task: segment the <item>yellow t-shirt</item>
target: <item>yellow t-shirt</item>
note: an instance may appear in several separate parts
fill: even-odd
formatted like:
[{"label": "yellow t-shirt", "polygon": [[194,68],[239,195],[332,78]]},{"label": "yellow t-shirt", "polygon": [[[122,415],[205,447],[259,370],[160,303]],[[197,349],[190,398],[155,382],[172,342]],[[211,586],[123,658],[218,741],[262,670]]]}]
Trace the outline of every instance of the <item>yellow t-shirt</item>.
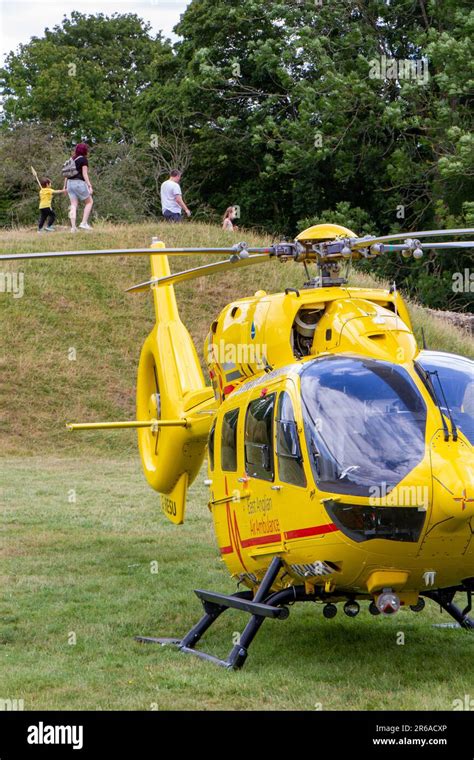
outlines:
[{"label": "yellow t-shirt", "polygon": [[40,200],[39,205],[39,209],[46,208],[50,208],[52,205],[53,192],[53,188],[49,187],[41,188],[39,192]]}]

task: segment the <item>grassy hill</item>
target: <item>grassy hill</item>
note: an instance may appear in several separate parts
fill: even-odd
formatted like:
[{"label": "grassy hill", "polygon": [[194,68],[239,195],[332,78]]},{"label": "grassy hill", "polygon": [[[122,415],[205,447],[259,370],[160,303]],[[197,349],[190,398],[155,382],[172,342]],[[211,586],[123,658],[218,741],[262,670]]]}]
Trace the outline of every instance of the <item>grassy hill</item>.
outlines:
[{"label": "grassy hill", "polygon": [[[73,456],[81,452],[101,452],[108,455],[126,454],[135,450],[135,434],[129,431],[71,434],[65,430],[65,421],[132,419],[135,415],[135,374],[141,346],[153,323],[151,296],[147,294],[125,294],[126,287],[149,277],[149,260],[145,256],[51,260],[3,264],[2,271],[24,272],[24,297],[15,299],[10,293],[0,293],[0,367],[2,386],[0,445],[5,455],[31,455],[49,453]],[[215,226],[191,223],[175,225],[148,224],[121,226],[97,226],[92,233],[72,235],[66,231],[40,237],[35,231],[21,230],[0,232],[0,251],[14,253],[45,250],[93,249],[148,246],[154,234],[171,246],[223,246],[242,239],[253,245],[266,245],[271,239],[244,230],[231,237]],[[304,276],[302,268],[275,264],[251,268],[179,285],[177,291],[181,314],[200,351],[211,321],[225,304],[237,297],[251,294],[261,287],[272,292],[301,284]],[[422,306],[412,305],[412,313],[418,337],[423,325],[429,347],[474,356],[474,341],[444,320],[427,316]],[[171,263],[175,270],[205,263],[205,257],[179,258]],[[353,284],[375,284],[369,277],[355,274]],[[75,349],[76,361],[69,360],[70,349]]]}]

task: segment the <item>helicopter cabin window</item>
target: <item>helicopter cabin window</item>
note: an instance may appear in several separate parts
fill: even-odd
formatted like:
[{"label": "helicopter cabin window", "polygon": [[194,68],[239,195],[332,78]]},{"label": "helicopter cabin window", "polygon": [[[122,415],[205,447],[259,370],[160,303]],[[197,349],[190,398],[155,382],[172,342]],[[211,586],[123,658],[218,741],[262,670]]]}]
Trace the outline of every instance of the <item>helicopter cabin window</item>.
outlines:
[{"label": "helicopter cabin window", "polygon": [[425,457],[425,433],[427,414],[425,402],[414,382],[403,368],[386,362],[348,356],[329,356],[316,359],[307,363],[301,373],[301,391],[304,424],[310,463],[317,486],[320,490],[364,496],[372,496],[374,486],[379,488],[381,483],[390,491]]},{"label": "helicopter cabin window", "polygon": [[209,435],[208,446],[209,460],[209,464],[210,470],[214,470],[214,455],[215,439],[215,435],[216,419],[212,424],[211,429]]},{"label": "helicopter cabin window", "polygon": [[221,466],[224,471],[237,471],[237,427],[239,412],[237,408],[226,413],[223,418],[221,438]]},{"label": "helicopter cabin window", "polygon": [[245,453],[246,471],[249,476],[270,481],[274,480],[273,433],[273,415],[275,403],[275,393],[251,401],[247,409],[245,425]]},{"label": "helicopter cabin window", "polygon": [[306,478],[303,467],[303,461],[297,427],[292,402],[288,393],[284,391],[279,395],[276,425],[276,449],[277,453],[279,478],[283,482],[303,487],[306,487]]}]

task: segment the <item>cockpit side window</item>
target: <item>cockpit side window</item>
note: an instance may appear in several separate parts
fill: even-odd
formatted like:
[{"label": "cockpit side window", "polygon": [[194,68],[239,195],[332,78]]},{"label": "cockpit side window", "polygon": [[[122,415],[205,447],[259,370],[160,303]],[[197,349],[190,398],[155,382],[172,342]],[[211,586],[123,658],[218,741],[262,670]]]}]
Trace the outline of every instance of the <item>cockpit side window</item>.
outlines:
[{"label": "cockpit side window", "polygon": [[303,461],[298,433],[293,406],[290,396],[285,390],[279,395],[276,423],[276,449],[278,464],[278,473],[281,481],[287,483],[303,487],[306,487],[306,478],[303,466]]},{"label": "cockpit side window", "polygon": [[273,423],[273,418],[276,394],[275,393],[250,401],[247,410],[245,424],[245,455],[246,471],[249,476],[269,481],[274,481]]},{"label": "cockpit side window", "polygon": [[224,471],[237,471],[237,428],[239,413],[237,408],[226,413],[223,419],[221,437],[221,466]]}]

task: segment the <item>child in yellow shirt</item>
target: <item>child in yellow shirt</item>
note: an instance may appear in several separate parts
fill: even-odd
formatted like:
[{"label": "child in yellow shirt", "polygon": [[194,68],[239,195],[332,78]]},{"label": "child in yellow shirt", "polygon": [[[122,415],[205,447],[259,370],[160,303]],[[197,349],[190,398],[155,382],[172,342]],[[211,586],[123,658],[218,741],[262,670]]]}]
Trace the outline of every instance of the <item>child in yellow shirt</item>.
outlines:
[{"label": "child in yellow shirt", "polygon": [[[44,230],[49,232],[54,230],[53,226],[56,216],[52,208],[52,202],[53,194],[61,193],[65,193],[66,189],[54,190],[51,186],[51,181],[47,176],[40,181],[41,188],[39,192],[39,211],[40,211],[38,227],[38,232],[42,232]],[[44,228],[44,223],[48,220],[48,225]]]}]

